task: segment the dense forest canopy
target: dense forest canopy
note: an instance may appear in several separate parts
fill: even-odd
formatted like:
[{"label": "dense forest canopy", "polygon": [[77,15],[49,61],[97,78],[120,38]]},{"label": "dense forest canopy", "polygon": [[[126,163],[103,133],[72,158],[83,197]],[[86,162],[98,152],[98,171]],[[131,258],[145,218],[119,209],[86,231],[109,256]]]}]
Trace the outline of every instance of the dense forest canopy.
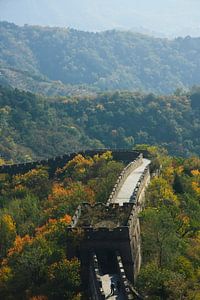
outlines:
[{"label": "dense forest canopy", "polygon": [[55,103],[51,103],[43,98],[30,93],[2,88],[0,88],[0,148],[1,158],[5,158],[7,160],[20,161],[24,161],[45,157],[61,155],[67,152],[77,151],[78,149],[93,148],[101,147],[101,144],[94,140],[90,140],[84,133],[81,127],[76,126],[72,118],[65,112],[57,107]]},{"label": "dense forest canopy", "polygon": [[78,85],[77,89],[79,90],[81,85],[85,85],[101,90],[127,89],[128,90],[162,93],[170,93],[177,88],[187,88],[195,84],[200,84],[200,72],[199,74],[200,62],[199,54],[200,46],[200,38],[179,38],[172,40],[149,37],[148,36],[134,33],[113,30],[98,33],[86,32],[70,29],[33,26],[28,26],[20,27],[10,23],[4,22],[0,22],[0,39],[2,45],[0,49],[0,70],[1,74],[0,79],[2,83],[36,92],[41,92],[49,94],[57,92],[61,94],[71,92],[70,85]]},{"label": "dense forest canopy", "polygon": [[[199,201],[200,197],[200,161],[199,157],[192,157],[188,159],[173,158],[166,155],[160,154],[156,157],[162,166],[161,175],[153,177],[147,190],[145,208],[140,216],[142,240],[143,261],[141,270],[136,284],[142,295],[151,300],[161,299],[170,300],[180,299],[187,300],[198,300],[200,296],[199,282],[200,250],[200,205]],[[152,150],[156,152],[153,146]]]},{"label": "dense forest canopy", "polygon": [[200,155],[200,92],[197,91],[187,95],[157,96],[152,94],[146,95],[128,92],[106,93],[91,97],[81,97],[77,98],[61,97],[44,98],[30,93],[12,89],[0,87],[0,130],[1,135],[0,146],[1,158],[7,160],[19,161],[24,161],[61,155],[65,153],[88,148],[102,148],[106,147],[115,148],[126,148],[131,149],[137,144],[143,143],[163,145],[173,154],[187,156],[195,153]]}]

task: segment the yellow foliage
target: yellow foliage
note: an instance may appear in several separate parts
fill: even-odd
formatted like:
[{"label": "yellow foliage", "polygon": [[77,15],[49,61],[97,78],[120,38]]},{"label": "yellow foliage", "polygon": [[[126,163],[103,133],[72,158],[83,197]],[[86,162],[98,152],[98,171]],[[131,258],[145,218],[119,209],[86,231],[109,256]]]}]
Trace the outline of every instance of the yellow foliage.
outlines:
[{"label": "yellow foliage", "polygon": [[83,155],[79,154],[76,156],[71,160],[61,169],[57,169],[56,173],[58,176],[62,174],[65,174],[76,179],[81,179],[84,174],[89,170],[92,165],[93,167],[94,162],[92,158],[85,158]]},{"label": "yellow foliage", "polygon": [[69,186],[65,187],[60,183],[54,183],[52,187],[52,192],[48,197],[49,202],[48,204],[52,207],[53,205],[55,210],[60,203],[68,202],[69,204],[74,201],[75,201],[79,198],[82,198],[84,202],[85,201],[89,202],[90,203],[94,203],[95,195],[94,191],[90,188],[86,186],[81,183],[71,183]]},{"label": "yellow foliage", "polygon": [[163,171],[163,177],[171,184],[173,183],[174,177],[174,168],[171,166],[167,166]]},{"label": "yellow foliage", "polygon": [[164,178],[160,177],[154,177],[151,182],[148,189],[147,194],[147,198],[149,198],[150,204],[157,207],[157,205],[161,204],[166,200],[174,202],[177,206],[179,204],[178,197],[175,195],[171,186]]},{"label": "yellow foliage", "polygon": [[3,266],[0,270],[0,281],[6,281],[7,278],[10,277],[10,276],[12,272],[11,268],[7,266]]},{"label": "yellow foliage", "polygon": [[68,189],[65,189],[62,184],[56,183],[54,183],[52,187],[52,191],[51,195],[48,196],[48,200],[51,201],[55,200],[55,198],[58,203],[59,201],[59,199],[64,199],[62,198],[68,197],[72,194],[72,190]]},{"label": "yellow foliage", "polygon": [[200,194],[200,171],[198,169],[194,169],[190,171],[192,172],[191,173],[193,176],[191,186],[192,184],[192,188],[199,196]]},{"label": "yellow foliage", "polygon": [[200,171],[196,169],[197,170],[192,170],[191,173],[193,176],[200,176]]},{"label": "yellow foliage", "polygon": [[2,266],[0,269],[0,288],[3,288],[6,283],[12,276],[12,269],[10,267],[6,266]]},{"label": "yellow foliage", "polygon": [[4,165],[5,163],[5,162],[1,157],[0,159],[0,166]]},{"label": "yellow foliage", "polygon": [[4,214],[2,217],[0,224],[0,231],[4,226],[6,230],[10,232],[15,232],[16,230],[16,225],[14,221],[10,215],[8,214]]},{"label": "yellow foliage", "polygon": [[79,154],[72,159],[72,160],[67,163],[66,168],[74,167],[75,168],[80,168],[84,166],[89,166],[89,167],[93,165],[93,163],[94,163],[92,158],[86,158],[80,154]]},{"label": "yellow foliage", "polygon": [[101,161],[102,160],[111,160],[113,158],[112,153],[111,151],[107,151],[102,154],[101,155],[97,154],[94,156],[94,161],[97,162]]},{"label": "yellow foliage", "polygon": [[81,181],[85,179],[90,174],[90,170],[92,170],[93,166],[97,165],[102,162],[107,161],[112,159],[112,152],[110,151],[105,151],[107,152],[100,154],[102,155],[96,154],[93,158],[91,157],[84,157],[83,155],[79,154],[77,155],[71,160],[62,168],[57,169],[56,174],[59,178],[60,175],[64,175],[69,178],[74,179],[77,181]]},{"label": "yellow foliage", "polygon": [[20,237],[19,235],[17,236],[16,237],[16,238],[14,242],[14,246],[8,250],[8,257],[13,255],[14,253],[18,253],[22,252],[23,248],[26,244],[28,244],[32,243],[33,239],[28,235],[23,236],[25,237]]},{"label": "yellow foliage", "polygon": [[192,182],[192,187],[195,192],[199,195],[200,195],[200,184],[197,182]]},{"label": "yellow foliage", "polygon": [[190,221],[189,217],[185,215],[184,215],[182,219],[183,223],[186,225],[188,225]]},{"label": "yellow foliage", "polygon": [[59,225],[63,225],[65,226],[70,224],[71,222],[71,216],[70,216],[66,214],[65,216],[57,220],[55,219],[49,219],[47,223],[44,225],[40,227],[36,228],[36,236],[38,237],[44,235],[50,234],[56,231],[57,230]]},{"label": "yellow foliage", "polygon": [[39,168],[37,169],[33,169],[24,174],[19,174],[14,176],[14,180],[15,186],[20,187],[24,186],[31,189],[37,190],[38,187],[41,187],[42,184],[44,190],[44,185],[47,183],[48,179],[48,173],[45,169]]},{"label": "yellow foliage", "polygon": [[182,226],[182,230],[184,230],[188,227],[190,223],[190,219],[187,215],[183,214],[179,214],[177,218],[179,220],[180,220],[183,225]]},{"label": "yellow foliage", "polygon": [[182,166],[178,166],[176,169],[176,173],[179,175],[181,175],[183,173],[184,169],[184,167]]}]

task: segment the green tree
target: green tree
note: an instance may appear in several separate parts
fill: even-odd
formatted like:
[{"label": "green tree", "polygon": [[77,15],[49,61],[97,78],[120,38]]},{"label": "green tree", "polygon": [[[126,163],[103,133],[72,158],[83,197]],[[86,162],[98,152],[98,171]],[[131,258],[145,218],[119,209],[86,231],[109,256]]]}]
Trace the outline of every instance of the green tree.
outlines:
[{"label": "green tree", "polygon": [[166,266],[170,266],[174,261],[177,256],[182,246],[182,242],[180,238],[177,234],[177,227],[171,215],[170,211],[165,207],[158,208],[149,208],[144,211],[141,215],[142,232],[143,250],[143,256],[144,262],[152,261],[156,264],[158,268],[162,268]]}]

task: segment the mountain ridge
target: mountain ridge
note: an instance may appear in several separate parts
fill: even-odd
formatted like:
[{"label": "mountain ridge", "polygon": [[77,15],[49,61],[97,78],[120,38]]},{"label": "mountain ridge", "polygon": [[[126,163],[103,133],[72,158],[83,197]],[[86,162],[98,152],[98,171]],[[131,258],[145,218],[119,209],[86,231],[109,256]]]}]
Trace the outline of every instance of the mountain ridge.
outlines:
[{"label": "mountain ridge", "polygon": [[[55,85],[63,84],[75,86],[86,85],[88,89],[107,90],[117,90],[115,89],[161,93],[171,93],[178,88],[186,89],[192,86],[200,84],[200,60],[199,56],[200,46],[200,38],[194,38],[188,37],[171,40],[151,37],[137,33],[117,31],[115,30],[98,33],[94,33],[56,27],[57,28],[34,26],[25,26],[21,27],[7,22],[0,22],[0,38],[2,45],[0,52],[0,71],[6,68],[10,70],[13,68],[20,71],[27,72],[31,77],[38,76]],[[0,79],[17,88],[17,84],[13,84],[11,78],[6,76]],[[37,89],[32,89],[30,84],[27,89],[37,93]],[[67,95],[67,89],[63,88]]]},{"label": "mountain ridge", "polygon": [[167,148],[171,154],[182,156],[187,156],[200,153],[200,144],[199,133],[200,125],[199,121],[200,105],[200,90],[187,95],[158,96],[127,92],[101,93],[95,96],[69,97],[53,97],[49,98],[35,95],[31,93],[3,87],[0,86],[0,124],[1,132],[0,150],[2,158],[8,161],[20,162],[47,158],[62,155],[67,152],[73,152],[81,149],[116,148],[132,149],[135,144],[156,144]]}]

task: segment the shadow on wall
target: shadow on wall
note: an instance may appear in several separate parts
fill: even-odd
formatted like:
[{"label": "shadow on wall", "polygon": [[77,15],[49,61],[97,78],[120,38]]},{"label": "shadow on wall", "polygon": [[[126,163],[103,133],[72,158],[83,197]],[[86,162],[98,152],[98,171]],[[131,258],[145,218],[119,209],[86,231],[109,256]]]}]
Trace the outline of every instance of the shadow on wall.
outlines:
[{"label": "shadow on wall", "polygon": [[111,151],[113,156],[113,159],[117,161],[121,161],[125,163],[128,163],[132,161],[138,157],[139,153],[144,152],[142,151],[138,152],[138,151],[131,150],[115,149],[110,149],[104,148],[106,149],[89,150],[66,154],[65,155],[52,158],[45,160],[41,160],[37,161],[18,164],[6,165],[0,166],[0,173],[6,173],[10,175],[21,174],[25,173],[34,168],[35,168],[40,165],[42,166],[46,166],[49,168],[49,172],[50,176],[53,176],[57,168],[61,168],[62,167],[69,161],[73,159],[76,155],[81,154],[84,156],[93,156],[97,154],[102,154],[107,151]]}]

